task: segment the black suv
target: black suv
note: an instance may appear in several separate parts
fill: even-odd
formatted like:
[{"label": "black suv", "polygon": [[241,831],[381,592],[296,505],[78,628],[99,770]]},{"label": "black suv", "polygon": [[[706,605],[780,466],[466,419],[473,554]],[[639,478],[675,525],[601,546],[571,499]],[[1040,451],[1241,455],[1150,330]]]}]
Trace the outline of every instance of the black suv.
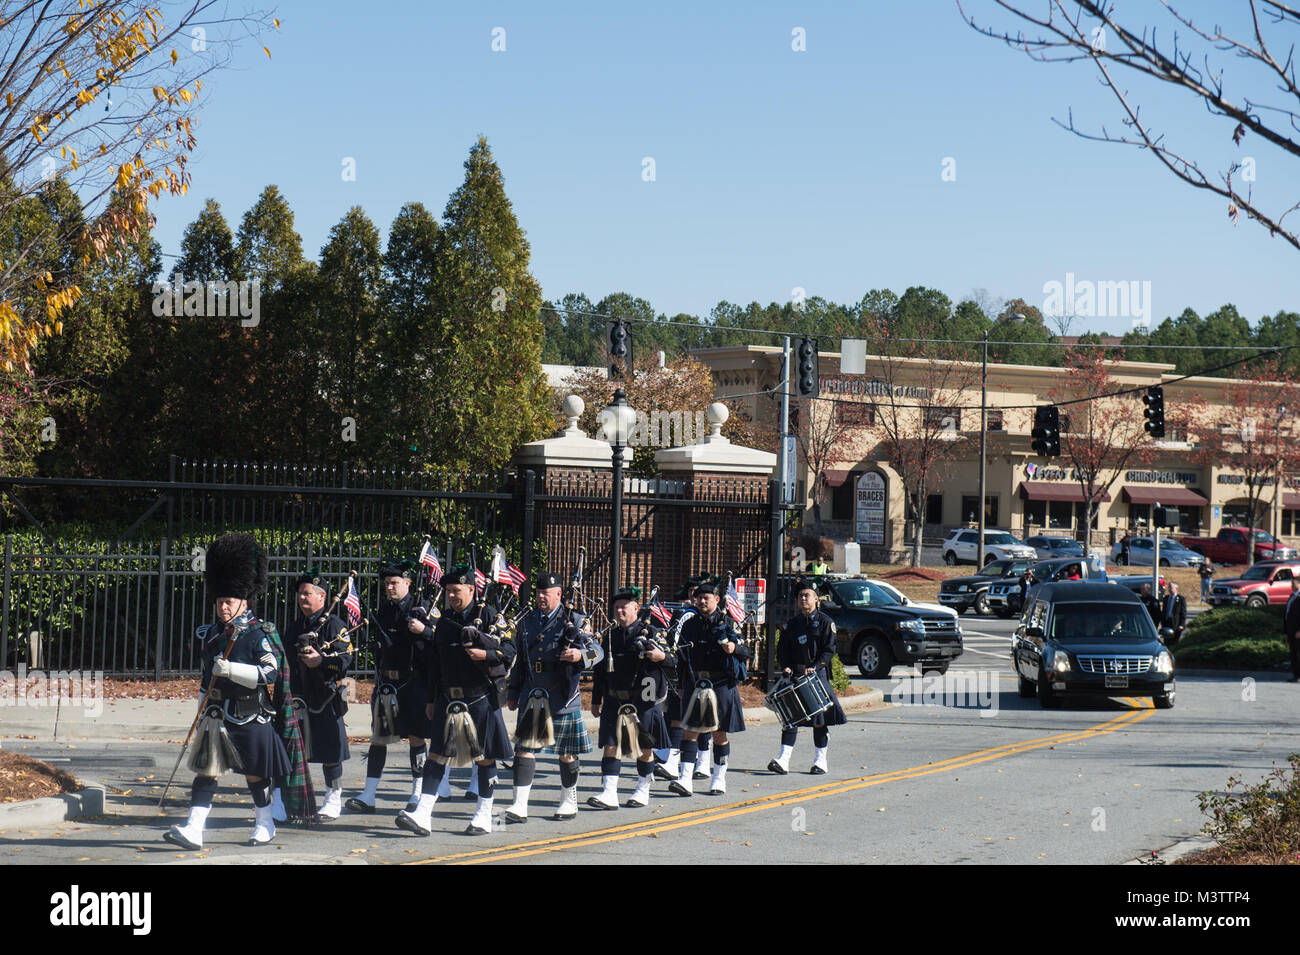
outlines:
[{"label": "black suv", "polygon": [[[963,652],[961,627],[950,614],[903,605],[890,592],[863,578],[828,579],[819,587],[820,609],[828,614],[836,624],[839,657],[847,664],[855,663],[864,678],[887,678],[893,665],[914,665],[924,671],[946,672],[950,663]],[[786,620],[796,612],[779,598],[768,606],[779,606]]]},{"label": "black suv", "polygon": [[1018,577],[1036,561],[1032,559],[1002,559],[988,562],[981,571],[974,575],[949,578],[940,584],[939,603],[954,610],[960,615],[973,607],[978,614],[985,615],[991,613],[987,598],[990,585],[997,580],[1009,577]]},{"label": "black suv", "polygon": [[1021,698],[1037,696],[1043,707],[1057,707],[1064,696],[1151,696],[1157,709],[1172,708],[1175,696],[1174,662],[1137,595],[1128,589],[1104,583],[1062,582],[1039,585],[1030,595],[1028,608],[1012,638],[1012,665],[1018,677]]}]

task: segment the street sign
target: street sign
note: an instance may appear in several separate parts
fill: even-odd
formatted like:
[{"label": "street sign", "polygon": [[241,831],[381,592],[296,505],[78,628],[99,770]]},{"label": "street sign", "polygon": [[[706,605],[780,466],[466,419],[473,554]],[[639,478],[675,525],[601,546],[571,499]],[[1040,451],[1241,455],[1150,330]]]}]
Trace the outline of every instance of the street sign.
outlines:
[{"label": "street sign", "polygon": [[747,614],[751,614],[751,621],[759,625],[765,624],[766,578],[737,578],[735,582],[738,596],[741,604]]},{"label": "street sign", "polygon": [[879,471],[870,471],[861,475],[857,480],[855,498],[855,518],[856,532],[854,536],[859,545],[872,546],[885,546],[885,526],[887,495],[886,480]]},{"label": "street sign", "polygon": [[782,476],[782,504],[790,504],[794,503],[797,487],[797,435],[785,435],[785,472]]}]

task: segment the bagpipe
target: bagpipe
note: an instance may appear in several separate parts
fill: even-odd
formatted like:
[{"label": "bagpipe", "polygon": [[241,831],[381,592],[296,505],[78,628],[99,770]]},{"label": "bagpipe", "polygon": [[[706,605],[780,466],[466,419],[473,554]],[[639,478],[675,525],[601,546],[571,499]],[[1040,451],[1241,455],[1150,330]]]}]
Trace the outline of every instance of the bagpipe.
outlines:
[{"label": "bagpipe", "polygon": [[[320,617],[320,623],[317,629],[297,635],[297,650],[299,654],[310,648],[324,657],[336,657],[352,651],[351,635],[368,626],[364,620],[355,627],[345,628],[332,638],[323,638],[319,630],[331,617],[338,604],[349,591],[357,575],[357,571],[352,570],[330,605]],[[342,639],[346,644],[346,648],[339,650],[332,649]]]}]

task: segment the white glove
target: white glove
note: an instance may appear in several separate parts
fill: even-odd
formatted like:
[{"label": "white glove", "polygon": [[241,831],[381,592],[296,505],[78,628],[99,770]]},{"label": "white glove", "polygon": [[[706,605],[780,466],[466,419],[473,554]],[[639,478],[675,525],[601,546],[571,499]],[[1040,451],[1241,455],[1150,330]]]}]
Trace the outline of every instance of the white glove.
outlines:
[{"label": "white glove", "polygon": [[260,678],[260,670],[256,665],[244,663],[230,663],[226,660],[229,671],[229,679],[238,685],[248,688],[254,688],[258,685]]},{"label": "white glove", "polygon": [[214,662],[212,671],[214,678],[229,678],[231,673],[231,664],[229,660],[223,657],[218,656]]}]

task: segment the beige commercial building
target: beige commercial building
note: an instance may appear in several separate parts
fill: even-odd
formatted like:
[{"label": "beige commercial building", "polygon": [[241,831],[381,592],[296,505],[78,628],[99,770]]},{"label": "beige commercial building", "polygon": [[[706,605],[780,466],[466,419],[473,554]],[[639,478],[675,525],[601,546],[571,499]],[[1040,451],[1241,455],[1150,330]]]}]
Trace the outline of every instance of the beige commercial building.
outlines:
[{"label": "beige commercial building", "polygon": [[[890,373],[882,360],[868,355],[865,374],[841,375],[839,353],[820,353],[820,398],[811,404],[814,415],[839,415],[841,435],[825,469],[827,490],[818,506],[828,536],[844,539],[855,535],[858,478],[872,472],[871,485],[884,489],[883,548],[899,553],[912,535],[902,482],[881,448],[873,404],[880,402],[914,406],[916,414],[951,432],[953,443],[924,503],[924,536],[930,540],[978,519],[980,365],[965,367],[960,390],[945,394],[935,406],[925,384],[935,379],[920,363],[900,362]],[[1026,536],[1043,532],[1079,537],[1086,519],[1083,492],[1068,459],[1040,459],[1031,449],[1032,407],[1053,403],[1050,394],[1068,385],[1067,371],[1055,367],[989,364],[987,374],[989,407],[986,460],[986,525]],[[1178,508],[1182,533],[1213,535],[1223,526],[1247,523],[1246,477],[1228,462],[1205,461],[1171,420],[1167,439],[1147,446],[1122,468],[1104,470],[1096,484],[1110,487],[1098,507],[1092,535],[1093,544],[1106,544],[1129,532],[1146,533],[1155,504]],[[732,397],[760,426],[775,427],[778,402],[761,392],[774,388],[781,378],[781,349],[770,345],[696,350],[692,355],[712,368],[718,397]],[[1167,418],[1176,420],[1179,403],[1200,402],[1209,407],[1226,405],[1232,384],[1222,379],[1194,378],[1176,382],[1171,364],[1113,362],[1108,371],[1122,389],[1163,385]],[[1272,480],[1259,491],[1257,526],[1294,541],[1300,539],[1300,482],[1294,474],[1278,488]],[[1111,414],[1130,415],[1141,429],[1144,407],[1139,396],[1129,396],[1125,406],[1113,405]],[[1062,407],[1062,431],[1080,432],[1088,426],[1070,422],[1069,414],[1088,414],[1085,404]],[[813,476],[801,454],[797,475],[810,488]]]}]

